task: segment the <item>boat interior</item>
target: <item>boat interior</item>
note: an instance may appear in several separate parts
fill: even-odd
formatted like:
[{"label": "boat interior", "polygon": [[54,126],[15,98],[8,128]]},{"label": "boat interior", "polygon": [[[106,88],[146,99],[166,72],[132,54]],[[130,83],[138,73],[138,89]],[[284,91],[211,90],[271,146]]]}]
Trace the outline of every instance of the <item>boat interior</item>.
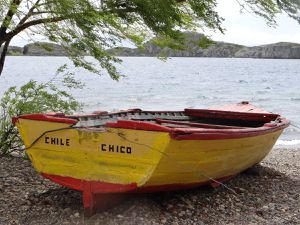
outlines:
[{"label": "boat interior", "polygon": [[256,128],[264,126],[266,124],[276,123],[280,117],[278,114],[266,113],[226,111],[220,110],[196,109],[186,109],[183,111],[143,111],[140,109],[132,109],[130,110],[111,113],[100,111],[92,113],[94,114],[69,116],[68,118],[77,119],[78,123],[73,127],[84,128],[89,127],[98,128],[105,127],[106,123],[121,120],[139,121],[146,122],[172,128],[197,128],[220,129],[237,129]]}]

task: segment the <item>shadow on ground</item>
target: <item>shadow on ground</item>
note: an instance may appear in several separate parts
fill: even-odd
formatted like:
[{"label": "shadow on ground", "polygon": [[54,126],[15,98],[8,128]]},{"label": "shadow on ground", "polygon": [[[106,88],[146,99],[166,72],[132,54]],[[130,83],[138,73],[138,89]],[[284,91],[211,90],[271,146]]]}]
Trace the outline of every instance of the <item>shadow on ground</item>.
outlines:
[{"label": "shadow on ground", "polygon": [[272,221],[276,223],[293,222],[294,216],[287,215],[290,210],[290,203],[294,201],[299,201],[299,196],[296,191],[289,191],[289,187],[300,187],[299,181],[295,180],[276,170],[265,166],[258,165],[241,174],[232,180],[217,188],[206,186],[195,189],[185,191],[147,194],[134,194],[115,207],[103,212],[99,212],[90,218],[84,218],[81,197],[81,193],[63,188],[58,188],[50,189],[44,193],[40,194],[32,194],[36,204],[48,205],[52,205],[59,211],[63,211],[72,219],[77,219],[83,221],[88,224],[109,224],[120,223],[124,224],[157,223],[176,223],[180,224],[188,222],[200,224],[203,223],[227,223],[239,221],[243,224],[254,220],[263,223]]}]

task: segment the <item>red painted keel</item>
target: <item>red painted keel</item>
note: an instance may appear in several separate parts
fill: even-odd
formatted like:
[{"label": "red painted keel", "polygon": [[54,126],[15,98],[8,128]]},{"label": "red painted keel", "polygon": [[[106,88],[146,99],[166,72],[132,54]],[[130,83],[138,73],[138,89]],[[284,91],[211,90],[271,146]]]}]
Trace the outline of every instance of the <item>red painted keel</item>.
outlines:
[{"label": "red painted keel", "polygon": [[97,211],[102,211],[110,208],[118,204],[129,196],[133,193],[163,192],[195,188],[205,185],[211,185],[212,187],[216,187],[220,186],[222,182],[226,181],[234,177],[236,175],[221,178],[205,182],[185,184],[172,184],[155,186],[137,187],[136,183],[128,184],[114,184],[96,181],[89,181],[81,180],[73,178],[54,175],[44,174],[43,172],[42,176],[55,182],[63,186],[73,189],[77,190],[82,191],[82,194],[84,210],[86,216],[91,216]]},{"label": "red painted keel", "polygon": [[96,181],[87,181],[68,177],[64,177],[55,175],[51,175],[42,173],[42,176],[55,182],[63,186],[73,189],[77,190],[82,191],[82,195],[84,210],[86,216],[90,216],[94,214],[97,210],[105,210],[114,206],[118,204],[122,201],[127,197],[129,192],[137,189],[137,185],[134,183],[126,185],[122,184],[114,184]]}]

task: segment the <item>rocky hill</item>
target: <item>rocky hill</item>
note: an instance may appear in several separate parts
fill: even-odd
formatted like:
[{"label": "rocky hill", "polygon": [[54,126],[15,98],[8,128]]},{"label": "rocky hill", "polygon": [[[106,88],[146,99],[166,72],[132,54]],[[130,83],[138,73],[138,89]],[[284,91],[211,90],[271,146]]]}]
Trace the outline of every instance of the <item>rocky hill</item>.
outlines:
[{"label": "rocky hill", "polygon": [[222,57],[251,58],[270,58],[293,59],[300,59],[300,44],[282,42],[273,44],[250,47],[230,43],[213,41],[210,46],[206,48],[200,47],[199,42],[206,37],[202,34],[190,32],[185,34],[185,42],[186,46],[187,46],[185,50],[174,50],[170,48],[166,47],[163,48],[155,44],[153,40],[148,41],[142,48],[129,48],[121,47],[109,50],[109,52],[118,56],[156,56],[179,57]]},{"label": "rocky hill", "polygon": [[[7,54],[10,55],[14,56],[17,55],[23,55],[23,48],[21,47],[14,46],[10,46],[9,45]],[[2,48],[0,48],[0,53],[2,52]]]},{"label": "rocky hill", "polygon": [[[147,42],[140,48],[134,48],[120,47],[107,50],[110,53],[117,56],[147,56],[154,57],[158,56],[173,57],[221,57],[228,58],[226,57],[247,58],[267,58],[290,59],[300,59],[300,44],[283,42],[272,44],[252,47],[248,47],[241,45],[223,42],[212,41],[209,46],[203,47],[203,40],[208,40],[203,34],[192,32],[188,32],[184,34],[185,50],[174,50],[168,47],[162,47],[157,41],[158,37]],[[67,56],[66,52],[62,46],[54,44],[42,42],[35,43],[26,45],[22,48],[13,46],[9,48],[8,55],[44,56]]]},{"label": "rocky hill", "polygon": [[30,44],[24,46],[23,50],[23,54],[27,56],[66,56],[67,54],[65,50],[62,46],[55,44],[44,42],[39,42]]},{"label": "rocky hill", "polygon": [[259,46],[251,47],[245,47],[239,50],[235,53],[235,57],[244,58],[270,58],[291,59],[300,59],[300,44],[283,42],[279,42],[279,43],[272,44]]},{"label": "rocky hill", "polygon": [[109,52],[119,56],[156,56],[179,57],[233,57],[236,52],[244,47],[240,45],[228,43],[220,42],[213,42],[206,48],[200,47],[203,45],[202,40],[207,38],[202,34],[191,32],[187,32],[189,33],[185,33],[185,44],[186,48],[183,50],[174,50],[168,47],[161,47],[155,43],[156,39],[155,38],[149,41],[141,48],[120,48],[110,49]]}]

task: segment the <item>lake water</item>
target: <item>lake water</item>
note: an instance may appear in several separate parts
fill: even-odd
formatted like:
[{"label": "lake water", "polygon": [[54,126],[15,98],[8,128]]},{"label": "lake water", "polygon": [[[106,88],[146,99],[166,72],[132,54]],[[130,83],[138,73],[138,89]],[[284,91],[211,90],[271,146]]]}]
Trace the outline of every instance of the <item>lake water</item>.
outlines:
[{"label": "lake water", "polygon": [[[300,60],[258,59],[208,58],[172,58],[166,62],[150,57],[131,57],[122,59],[123,63],[117,67],[126,77],[117,82],[110,79],[104,71],[101,77],[82,70],[76,70],[76,76],[82,80],[86,85],[85,89],[72,92],[77,99],[85,104],[85,111],[103,110],[108,111],[120,109],[137,108],[152,110],[180,110],[187,107],[200,108],[244,101],[248,101],[271,112],[278,113],[288,118],[293,123],[286,131],[277,144],[291,146],[300,145]],[[55,73],[57,68],[66,63],[72,65],[66,57],[8,57],[3,74],[0,78],[0,97],[9,86],[15,85],[19,86],[32,79],[40,81],[48,81]]]}]

